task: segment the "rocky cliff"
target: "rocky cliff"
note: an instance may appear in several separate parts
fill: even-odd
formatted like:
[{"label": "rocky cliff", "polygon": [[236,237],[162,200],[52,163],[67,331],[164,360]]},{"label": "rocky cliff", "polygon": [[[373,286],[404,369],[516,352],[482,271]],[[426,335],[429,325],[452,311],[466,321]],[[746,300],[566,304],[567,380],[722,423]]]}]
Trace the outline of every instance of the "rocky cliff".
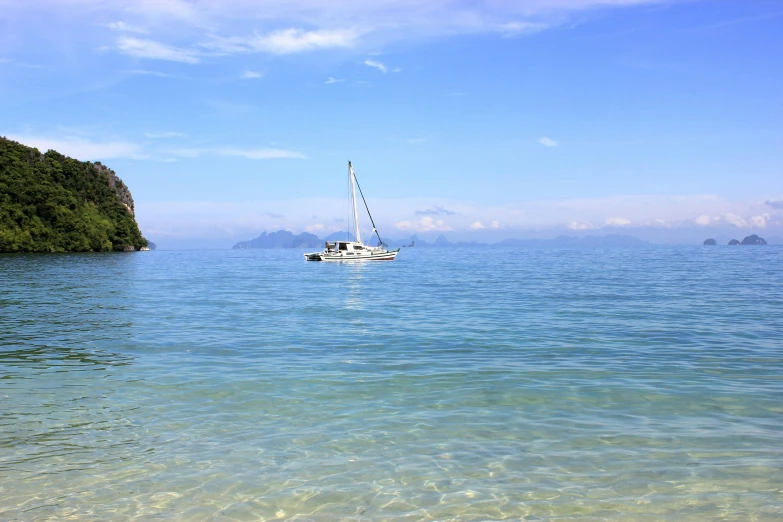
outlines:
[{"label": "rocky cliff", "polygon": [[100,162],[95,162],[94,167],[99,176],[105,177],[109,187],[113,189],[121,203],[129,210],[135,218],[135,207],[133,198],[128,188],[112,169],[105,166]]}]

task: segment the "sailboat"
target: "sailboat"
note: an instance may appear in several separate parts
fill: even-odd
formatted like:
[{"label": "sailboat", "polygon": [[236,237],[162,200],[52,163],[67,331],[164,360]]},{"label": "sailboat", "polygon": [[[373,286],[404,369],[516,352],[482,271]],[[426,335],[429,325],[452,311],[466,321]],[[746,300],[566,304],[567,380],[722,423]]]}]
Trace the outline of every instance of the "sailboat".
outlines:
[{"label": "sailboat", "polygon": [[[387,250],[376,228],[368,206],[357,180],[350,160],[348,164],[352,210],[354,225],[354,241],[342,240],[327,242],[323,251],[304,254],[306,261],[338,261],[342,262],[389,261],[394,259],[401,249]],[[374,247],[364,244],[361,237],[356,197],[357,186],[373,227],[372,231],[378,236],[378,246]]]}]

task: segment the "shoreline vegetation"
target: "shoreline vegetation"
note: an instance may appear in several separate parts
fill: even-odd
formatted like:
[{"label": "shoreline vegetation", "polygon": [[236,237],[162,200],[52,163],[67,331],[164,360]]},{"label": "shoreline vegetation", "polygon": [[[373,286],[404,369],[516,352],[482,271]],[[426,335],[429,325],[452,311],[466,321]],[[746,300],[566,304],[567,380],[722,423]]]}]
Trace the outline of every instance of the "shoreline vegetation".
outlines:
[{"label": "shoreline vegetation", "polygon": [[134,203],[129,189],[113,171],[99,162],[82,162],[52,150],[42,153],[38,150],[0,136],[0,253],[42,252],[96,252],[145,250],[149,248],[147,240],[143,237],[135,220]]}]

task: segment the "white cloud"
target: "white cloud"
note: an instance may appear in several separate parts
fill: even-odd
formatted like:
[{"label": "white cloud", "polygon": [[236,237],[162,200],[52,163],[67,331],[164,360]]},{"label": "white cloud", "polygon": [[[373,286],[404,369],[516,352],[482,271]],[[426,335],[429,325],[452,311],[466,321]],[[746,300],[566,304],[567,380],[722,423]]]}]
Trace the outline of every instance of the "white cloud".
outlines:
[{"label": "white cloud", "polygon": [[325,230],[325,226],[323,224],[317,223],[319,224],[315,224],[305,227],[306,232],[315,233],[322,232]]},{"label": "white cloud", "polygon": [[127,141],[96,141],[80,137],[68,137],[52,139],[48,137],[28,135],[9,135],[7,138],[25,145],[36,148],[43,152],[50,150],[55,150],[60,153],[82,161],[90,161],[119,158],[130,158],[141,159],[143,156],[138,145]]},{"label": "white cloud", "polygon": [[0,63],[11,63],[12,61],[11,59],[0,57]]},{"label": "white cloud", "polygon": [[587,230],[593,228],[591,224],[579,221],[572,221],[568,223],[567,227],[572,230]]},{"label": "white cloud", "polygon": [[200,45],[205,48],[223,54],[235,54],[259,52],[273,54],[288,54],[332,48],[350,48],[356,43],[359,33],[353,30],[341,29],[326,29],[310,31],[294,28],[280,29],[267,34],[254,34],[249,36],[229,37],[211,36],[209,40]]},{"label": "white cloud", "polygon": [[256,71],[245,70],[240,76],[240,79],[258,79],[263,77],[264,75],[263,73]]},{"label": "white cloud", "polygon": [[[562,234],[602,234],[622,232],[643,237],[648,230],[656,242],[677,242],[689,234],[694,234],[699,244],[706,237],[704,228],[696,225],[695,220],[700,215],[712,216],[712,225],[717,229],[708,233],[715,236],[731,235],[732,225],[718,216],[728,213],[745,220],[747,233],[735,232],[739,239],[753,232],[753,217],[762,216],[765,220],[764,236],[783,236],[783,212],[770,212],[763,198],[756,200],[728,200],[708,195],[662,196],[619,196],[565,200],[539,200],[504,206],[488,206],[455,200],[423,198],[379,198],[368,194],[374,218],[382,237],[398,239],[415,232],[436,235],[442,232],[451,240],[494,240],[505,237],[552,237]],[[224,230],[243,231],[246,240],[257,236],[259,231],[286,229],[298,232],[319,223],[324,224],[326,232],[345,229],[345,217],[340,218],[339,208],[344,208],[345,198],[275,199],[264,201],[233,201],[205,203],[167,202],[150,203],[137,202],[137,214],[143,227],[152,226],[188,237],[225,234]],[[434,206],[451,209],[455,214],[435,216],[416,215],[415,210]],[[605,219],[620,216],[632,223],[621,229],[604,224]],[[485,216],[491,216],[502,224],[502,230],[492,230]],[[473,223],[479,223],[483,228],[470,229]],[[318,218],[313,217],[313,209],[317,209]],[[212,154],[216,152],[207,150],[201,154]]]},{"label": "white cloud", "polygon": [[613,217],[605,220],[605,225],[612,226],[626,226],[631,224],[631,221],[625,218],[621,217]]},{"label": "white cloud", "polygon": [[493,220],[490,225],[490,228],[498,230],[496,229],[498,229],[502,228],[500,224],[497,220]]},{"label": "white cloud", "polygon": [[327,84],[331,84],[345,81],[345,79],[335,78],[330,76],[324,83]]},{"label": "white cloud", "polygon": [[122,21],[107,23],[107,27],[115,31],[126,32],[130,32],[142,34],[147,34],[148,30],[142,27],[135,26],[129,25]]},{"label": "white cloud", "polygon": [[706,215],[700,215],[695,221],[698,225],[705,226],[709,225],[712,221],[710,217]]},{"label": "white cloud", "polygon": [[751,222],[757,227],[762,228],[766,228],[767,222],[772,216],[768,213],[764,213],[764,214],[751,217]]},{"label": "white cloud", "polygon": [[399,230],[404,231],[408,231],[410,230],[418,232],[441,231],[448,231],[452,230],[449,226],[445,224],[443,220],[436,220],[431,217],[425,217],[418,221],[411,221],[407,220],[396,223],[395,227]]},{"label": "white cloud", "polygon": [[472,230],[478,230],[486,228],[481,222],[477,221],[473,223],[468,227]]},{"label": "white cloud", "polygon": [[300,152],[296,151],[271,148],[253,149],[221,148],[215,150],[216,154],[231,156],[240,156],[249,159],[257,160],[270,159],[304,159],[307,157]]},{"label": "white cloud", "polygon": [[117,41],[117,49],[124,54],[137,57],[180,62],[194,64],[199,62],[198,52],[194,50],[174,47],[163,44],[150,40],[127,37],[120,37]]},{"label": "white cloud", "polygon": [[538,140],[540,144],[545,146],[548,147],[555,147],[559,146],[559,142],[552,139],[548,137],[543,137]]},{"label": "white cloud", "polygon": [[747,226],[747,220],[740,216],[733,213],[725,213],[721,216],[725,221],[737,227],[743,228]]},{"label": "white cloud", "polygon": [[375,68],[379,70],[384,74],[388,72],[388,68],[384,63],[377,61],[368,59],[363,63],[367,66]]}]

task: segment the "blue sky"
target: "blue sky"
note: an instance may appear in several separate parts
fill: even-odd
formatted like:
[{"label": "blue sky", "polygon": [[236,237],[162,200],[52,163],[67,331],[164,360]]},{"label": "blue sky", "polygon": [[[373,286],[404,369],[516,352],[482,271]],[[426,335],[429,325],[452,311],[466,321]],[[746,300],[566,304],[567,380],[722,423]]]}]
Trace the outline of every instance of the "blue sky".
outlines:
[{"label": "blue sky", "polygon": [[99,160],[115,169],[131,188],[143,233],[161,245],[227,245],[278,228],[324,234],[346,227],[347,160],[352,160],[381,232],[390,237],[422,236],[485,240],[576,234],[629,233],[658,240],[689,241],[709,236],[783,235],[783,178],[783,4],[776,1],[519,0],[515,2],[379,0],[375,2],[209,0],[181,1],[40,0],[33,2],[0,1],[0,134],[42,149],[53,148],[83,160]]}]

